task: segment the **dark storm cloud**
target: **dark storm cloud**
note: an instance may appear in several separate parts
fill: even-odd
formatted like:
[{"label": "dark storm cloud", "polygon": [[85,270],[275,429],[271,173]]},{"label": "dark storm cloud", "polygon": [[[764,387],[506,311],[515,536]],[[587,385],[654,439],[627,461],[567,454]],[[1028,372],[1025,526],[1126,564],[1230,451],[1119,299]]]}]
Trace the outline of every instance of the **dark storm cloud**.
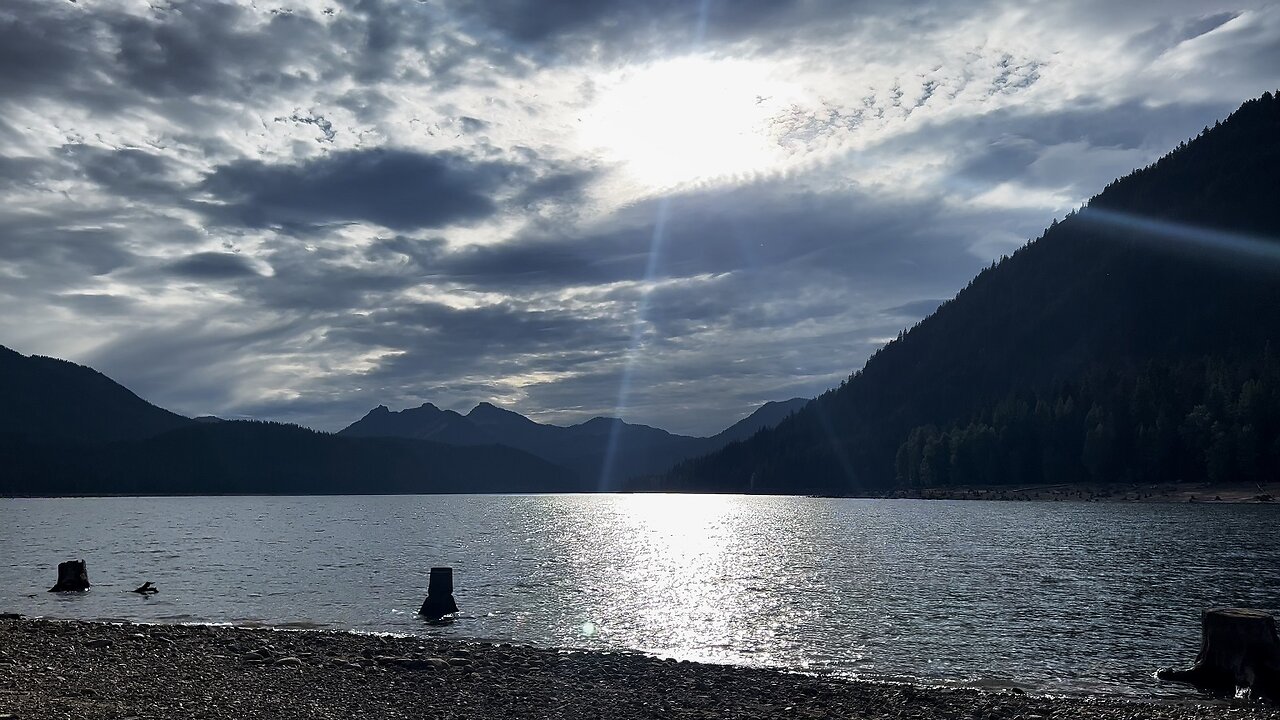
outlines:
[{"label": "dark storm cloud", "polygon": [[173,275],[196,280],[218,280],[254,276],[258,274],[253,264],[241,256],[231,253],[203,252],[189,255],[180,259],[166,263],[164,269]]},{"label": "dark storm cloud", "polygon": [[[435,259],[422,271],[444,275],[483,287],[548,286],[607,283],[647,278],[651,249],[658,253],[650,279],[753,270],[779,271],[791,267],[837,271],[849,277],[871,277],[910,256],[915,262],[942,267],[964,255],[962,248],[933,241],[939,238],[926,222],[940,211],[936,200],[911,202],[872,196],[860,191],[808,191],[787,182],[771,182],[737,188],[694,192],[638,204],[619,212],[602,227],[579,234],[545,231],[505,243],[472,248]],[[655,243],[655,229],[661,216],[663,231]]]},{"label": "dark storm cloud", "polygon": [[81,50],[89,25],[84,16],[67,4],[19,0],[0,5],[0,96],[9,97],[60,90],[64,83],[92,69],[85,64],[85,54]]},{"label": "dark storm cloud", "polygon": [[152,97],[202,95],[242,97],[275,93],[317,80],[307,71],[291,69],[291,60],[303,57],[307,47],[322,47],[327,39],[324,27],[311,17],[292,13],[274,13],[263,24],[245,8],[218,2],[178,4],[154,9],[150,17],[120,16],[110,24],[119,47],[114,56],[122,82]]},{"label": "dark storm cloud", "polygon": [[[272,276],[254,278],[240,286],[242,294],[265,307],[288,311],[305,312],[309,311],[326,312],[359,309],[396,302],[394,294],[421,282],[418,267],[392,251],[381,249],[385,243],[395,244],[397,239],[376,241],[368,251],[369,258],[361,258],[349,249],[336,247],[310,247],[302,242],[280,238],[262,259],[272,266]],[[404,240],[405,245],[428,246],[429,242]],[[423,246],[415,251],[425,258],[430,251]]]},{"label": "dark storm cloud", "polygon": [[124,196],[143,198],[155,198],[166,197],[172,201],[181,189],[170,179],[173,172],[171,161],[158,154],[134,148],[125,148],[112,150],[81,144],[72,144],[62,147],[64,156],[80,169],[84,176],[96,183],[105,191]]},{"label": "dark storm cloud", "polygon": [[294,165],[275,165],[249,160],[219,167],[205,179],[202,188],[227,206],[206,206],[209,213],[251,227],[302,227],[362,220],[398,230],[433,228],[480,220],[498,211],[492,195],[523,174],[523,168],[500,162],[475,162],[450,153],[431,154],[378,149],[369,151],[342,151]]},{"label": "dark storm cloud", "polygon": [[6,96],[35,95],[54,98],[75,98],[79,103],[104,110],[117,110],[133,100],[130,91],[153,98],[230,97],[237,99],[278,92],[318,78],[291,69],[292,62],[329,45],[324,27],[305,15],[277,14],[260,23],[246,8],[223,2],[152,5],[146,14],[137,15],[106,8],[91,9],[72,3],[12,0],[0,8],[0,94]]},{"label": "dark storm cloud", "polygon": [[47,278],[56,273],[103,275],[132,264],[136,258],[125,247],[125,240],[118,232],[101,229],[69,229],[54,220],[43,218],[36,219],[18,218],[0,211],[0,228],[4,228],[4,235],[0,242],[0,261],[20,269],[24,273],[29,271]]},{"label": "dark storm cloud", "polygon": [[116,112],[141,102],[159,100],[183,104],[270,99],[323,84],[352,79],[364,85],[390,80],[423,85],[457,86],[467,80],[471,66],[513,65],[502,45],[478,46],[440,28],[446,24],[437,9],[426,3],[360,1],[311,10],[259,12],[256,8],[219,0],[117,8],[41,0],[8,0],[0,6],[0,97],[15,98],[26,96],[68,100],[100,112]]},{"label": "dark storm cloud", "polygon": [[876,0],[656,0],[649,2],[614,0],[583,2],[579,0],[498,0],[484,3],[455,2],[451,7],[456,13],[538,55],[554,55],[566,60],[582,55],[658,57],[676,49],[682,51],[721,44],[748,43],[756,49],[805,45],[838,35],[865,24],[887,10],[894,10],[897,31],[907,34],[945,23],[951,11],[937,4],[907,4]]}]

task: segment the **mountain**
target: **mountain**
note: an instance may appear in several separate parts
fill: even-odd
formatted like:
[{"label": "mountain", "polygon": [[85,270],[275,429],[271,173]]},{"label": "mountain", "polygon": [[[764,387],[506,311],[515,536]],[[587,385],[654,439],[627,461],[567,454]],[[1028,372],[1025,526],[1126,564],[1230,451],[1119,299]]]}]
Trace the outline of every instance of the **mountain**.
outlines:
[{"label": "mountain", "polygon": [[1280,464],[1280,364],[1270,341],[1280,337],[1280,214],[1274,210],[1280,181],[1280,99],[1268,92],[1150,166],[1110,184],[1083,208],[1047,229],[1042,236],[978,275],[952,300],[875,354],[847,380],[771,430],[676,467],[659,485],[668,490],[783,492],[862,492],[910,485],[1058,481],[1224,481],[1273,476]]},{"label": "mountain", "polygon": [[573,471],[594,489],[615,489],[630,478],[662,473],[682,460],[718,449],[727,444],[750,436],[762,428],[772,426],[809,400],[794,399],[767,403],[748,417],[710,439],[676,435],[654,427],[628,423],[616,418],[597,417],[582,423],[566,427],[538,423],[517,413],[482,402],[464,416],[452,411],[443,411],[428,403],[416,408],[395,412],[381,405],[337,434],[344,437],[393,437],[422,439],[459,445],[497,444],[522,450]]},{"label": "mountain", "polygon": [[423,440],[341,437],[289,425],[204,418],[194,421],[150,404],[97,371],[62,360],[20,354],[0,347],[0,495],[137,494],[214,494],[237,493],[292,494],[469,492],[563,492],[589,489],[569,470],[514,448],[477,443],[472,448]]},{"label": "mountain", "polygon": [[373,409],[362,418],[338,433],[347,437],[400,437],[422,439],[457,445],[480,445],[496,443],[495,438],[456,412],[441,410],[428,402],[419,407],[392,413],[384,404]]},{"label": "mountain", "polygon": [[714,436],[712,440],[716,446],[723,446],[733,442],[745,440],[762,430],[774,427],[809,403],[810,398],[794,398],[784,401],[768,401],[747,417]]},{"label": "mountain", "polygon": [[32,439],[95,443],[142,439],[192,424],[191,420],[155,406],[93,369],[62,360],[38,356],[26,356],[0,345],[0,433]]}]

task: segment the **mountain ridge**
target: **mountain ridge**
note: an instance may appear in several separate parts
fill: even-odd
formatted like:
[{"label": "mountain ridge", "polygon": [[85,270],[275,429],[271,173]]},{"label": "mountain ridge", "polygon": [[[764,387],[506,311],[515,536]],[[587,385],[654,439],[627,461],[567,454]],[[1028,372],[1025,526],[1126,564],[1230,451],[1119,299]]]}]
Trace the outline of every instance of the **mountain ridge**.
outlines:
[{"label": "mountain ridge", "polygon": [[626,422],[618,418],[599,416],[568,426],[539,423],[517,413],[486,402],[479,403],[464,415],[426,403],[416,407],[393,412],[381,404],[336,434],[349,437],[404,437],[471,445],[491,443],[517,448],[571,469],[585,479],[596,479],[599,489],[612,489],[631,478],[663,472],[678,462],[748,437],[762,428],[774,424],[809,400],[800,398],[767,402],[747,417],[713,436],[697,437],[678,435],[656,427]]},{"label": "mountain ridge", "polygon": [[574,473],[521,450],[492,444],[463,447],[427,441],[377,438],[342,438],[293,425],[246,420],[192,420],[152,405],[97,370],[71,362],[21,353],[0,345],[0,469],[0,495],[209,494],[313,494],[457,492],[574,492],[589,489]]}]

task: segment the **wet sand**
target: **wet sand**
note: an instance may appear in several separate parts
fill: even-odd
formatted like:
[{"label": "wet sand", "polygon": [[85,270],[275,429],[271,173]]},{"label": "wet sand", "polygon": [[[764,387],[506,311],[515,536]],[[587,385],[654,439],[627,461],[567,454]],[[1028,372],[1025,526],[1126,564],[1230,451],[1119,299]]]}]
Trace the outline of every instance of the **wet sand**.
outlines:
[{"label": "wet sand", "polygon": [[327,632],[7,619],[0,620],[0,718],[237,718],[449,718],[464,719],[565,718],[569,720],[615,718],[981,718],[999,719],[1279,718],[1280,710],[1234,701],[1155,704],[1103,698],[1048,698],[1028,694],[849,681],[766,670],[662,660],[639,655],[562,651],[498,644]]}]

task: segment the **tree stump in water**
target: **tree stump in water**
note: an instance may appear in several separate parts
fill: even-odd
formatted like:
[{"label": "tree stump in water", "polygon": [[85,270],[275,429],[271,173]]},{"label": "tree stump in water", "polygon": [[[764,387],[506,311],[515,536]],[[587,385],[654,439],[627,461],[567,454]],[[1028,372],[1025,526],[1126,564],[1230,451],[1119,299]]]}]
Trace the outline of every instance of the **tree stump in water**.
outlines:
[{"label": "tree stump in water", "polygon": [[90,585],[87,575],[87,568],[84,559],[59,563],[58,568],[58,581],[48,592],[60,592],[83,591],[89,589]]},{"label": "tree stump in water", "polygon": [[447,567],[432,567],[430,571],[428,594],[418,613],[430,620],[438,620],[449,614],[458,612],[458,608],[452,594],[453,588],[452,569]]},{"label": "tree stump in water", "polygon": [[1202,612],[1202,644],[1194,666],[1186,670],[1163,669],[1156,674],[1160,679],[1192,684],[1202,689],[1221,694],[1245,693],[1251,697],[1280,701],[1280,643],[1274,617],[1264,612],[1249,609],[1221,608]]}]

